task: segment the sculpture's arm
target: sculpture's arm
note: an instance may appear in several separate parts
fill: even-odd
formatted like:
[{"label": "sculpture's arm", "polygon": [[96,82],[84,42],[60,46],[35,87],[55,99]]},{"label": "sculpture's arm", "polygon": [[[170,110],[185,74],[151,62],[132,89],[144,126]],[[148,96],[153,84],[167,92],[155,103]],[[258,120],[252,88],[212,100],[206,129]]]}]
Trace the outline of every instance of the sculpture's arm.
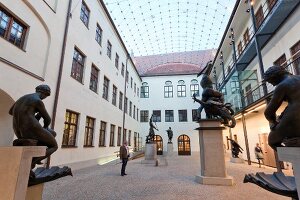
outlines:
[{"label": "sculpture's arm", "polygon": [[50,116],[46,110],[46,109],[43,102],[41,100],[37,102],[37,108],[40,116],[43,118],[44,122],[44,128],[46,128],[50,125],[51,121],[51,117]]},{"label": "sculpture's arm", "polygon": [[278,123],[276,119],[276,112],[281,105],[284,99],[286,89],[285,89],[284,85],[278,85],[274,91],[273,96],[271,100],[267,106],[266,110],[265,110],[264,114],[267,120],[272,124],[269,125],[273,126],[276,126],[277,122]]}]

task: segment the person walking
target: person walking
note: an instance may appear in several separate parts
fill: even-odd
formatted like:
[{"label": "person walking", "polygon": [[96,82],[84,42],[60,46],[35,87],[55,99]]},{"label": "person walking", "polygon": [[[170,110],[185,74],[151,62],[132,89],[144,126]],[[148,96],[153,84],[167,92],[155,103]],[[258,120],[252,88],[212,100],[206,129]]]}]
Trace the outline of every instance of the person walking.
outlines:
[{"label": "person walking", "polygon": [[122,146],[120,148],[120,153],[119,151],[120,158],[122,161],[121,176],[128,175],[125,173],[127,162],[128,162],[129,154],[129,147],[127,145],[127,141],[124,141]]}]

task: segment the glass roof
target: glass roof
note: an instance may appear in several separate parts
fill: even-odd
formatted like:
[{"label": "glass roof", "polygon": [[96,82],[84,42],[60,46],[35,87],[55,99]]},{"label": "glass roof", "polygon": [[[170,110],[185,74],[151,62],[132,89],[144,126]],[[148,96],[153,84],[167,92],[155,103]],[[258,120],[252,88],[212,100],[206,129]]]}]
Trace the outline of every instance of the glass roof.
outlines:
[{"label": "glass roof", "polygon": [[129,52],[134,54],[134,56],[144,56],[169,53],[194,51],[218,48],[219,44],[233,8],[236,0],[103,0]]}]

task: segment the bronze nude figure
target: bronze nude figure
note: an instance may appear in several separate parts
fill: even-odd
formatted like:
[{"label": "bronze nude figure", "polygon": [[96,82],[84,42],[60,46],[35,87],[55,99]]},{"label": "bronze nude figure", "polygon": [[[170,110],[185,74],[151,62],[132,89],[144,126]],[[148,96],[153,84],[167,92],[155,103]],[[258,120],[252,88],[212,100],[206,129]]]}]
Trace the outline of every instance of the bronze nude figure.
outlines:
[{"label": "bronze nude figure", "polygon": [[170,126],[168,130],[166,130],[168,135],[168,143],[172,143],[173,133],[172,129],[171,128]]},{"label": "bronze nude figure", "polygon": [[153,113],[149,121],[149,123],[150,128],[149,129],[149,133],[147,137],[146,135],[146,143],[150,143],[154,141],[154,138],[155,134],[154,129],[158,131],[158,129],[154,126],[152,118],[153,118]]}]

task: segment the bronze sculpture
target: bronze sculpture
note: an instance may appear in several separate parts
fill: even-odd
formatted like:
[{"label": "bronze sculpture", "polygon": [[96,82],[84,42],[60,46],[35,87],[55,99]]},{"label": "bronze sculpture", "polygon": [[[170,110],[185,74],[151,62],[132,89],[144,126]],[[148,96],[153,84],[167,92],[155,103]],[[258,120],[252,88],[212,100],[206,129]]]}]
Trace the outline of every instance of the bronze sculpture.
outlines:
[{"label": "bronze sculpture", "polygon": [[226,139],[229,140],[231,144],[231,150],[233,159],[234,158],[238,158],[239,153],[242,153],[243,150],[240,146],[236,141],[229,138]]},{"label": "bronze sculpture", "polygon": [[[300,146],[300,113],[300,76],[293,75],[286,71],[283,67],[277,66],[271,66],[264,74],[264,80],[276,87],[274,91],[273,96],[266,109],[264,113],[266,118],[269,122],[271,131],[268,137],[268,143],[275,151],[277,147],[283,146],[281,143],[285,143],[285,146]],[[283,101],[287,101],[288,105],[278,118],[276,115],[276,112],[283,102]]]},{"label": "bronze sculpture", "polygon": [[152,118],[153,118],[153,113],[149,121],[149,123],[150,128],[149,129],[149,133],[147,137],[146,135],[146,143],[151,143],[155,140],[154,139],[155,134],[154,129],[158,131],[158,129],[154,126]]},{"label": "bronze sculpture", "polygon": [[168,130],[166,130],[168,135],[168,143],[172,143],[173,134],[173,130],[172,132],[171,128],[170,126]]},{"label": "bronze sculpture", "polygon": [[[46,158],[47,158],[52,154],[59,148],[55,139],[56,133],[55,131],[49,128],[50,122],[51,124],[51,119],[46,109],[42,100],[49,96],[51,92],[49,85],[40,85],[36,87],[36,92],[34,93],[25,95],[18,99],[9,110],[9,114],[13,116],[13,127],[15,134],[18,138],[13,143],[14,146],[46,146],[46,152],[45,156],[40,157],[36,157],[32,159],[32,164],[31,168],[33,169],[36,164],[42,164],[41,161]],[[33,185],[42,182],[53,180],[66,175],[71,175],[71,169],[67,167],[61,168],[52,168],[52,172],[54,173],[55,177],[51,177],[51,173],[43,172],[48,176],[46,177],[39,177],[39,179],[36,178],[37,173],[35,173],[31,170],[30,174],[29,185]],[[43,126],[38,122],[42,118],[43,120]],[[44,171],[44,170],[41,169],[37,172]]]},{"label": "bronze sculpture", "polygon": [[197,120],[198,122],[201,118],[201,113],[204,108],[206,115],[207,120],[208,119],[215,118],[221,118],[222,120],[222,124],[231,128],[235,127],[236,123],[236,122],[233,116],[234,112],[231,107],[231,103],[225,103],[224,105],[224,98],[222,93],[218,91],[213,89],[213,83],[209,75],[211,71],[213,66],[211,62],[212,61],[208,62],[206,66],[197,76],[199,76],[203,74],[202,80],[201,80],[200,84],[203,89],[202,96],[201,100],[196,98],[196,94],[193,94],[193,100],[201,104],[200,105],[200,106],[197,110]]}]

